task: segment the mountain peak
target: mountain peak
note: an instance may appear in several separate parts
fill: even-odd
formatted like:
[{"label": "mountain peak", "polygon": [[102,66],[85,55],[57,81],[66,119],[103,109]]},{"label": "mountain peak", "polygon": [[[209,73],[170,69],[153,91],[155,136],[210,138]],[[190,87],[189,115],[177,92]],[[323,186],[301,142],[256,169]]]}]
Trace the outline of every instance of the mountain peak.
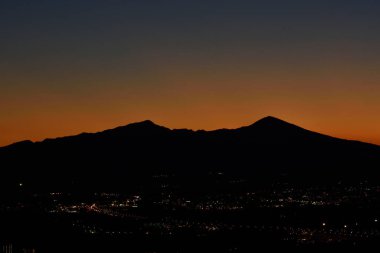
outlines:
[{"label": "mountain peak", "polygon": [[271,126],[285,125],[289,126],[290,125],[294,125],[285,121],[272,116],[267,116],[255,122],[252,126],[257,126],[261,125],[266,127]]},{"label": "mountain peak", "polygon": [[266,120],[281,120],[278,118],[270,115],[268,116],[267,116],[261,119]]},{"label": "mountain peak", "polygon": [[108,133],[123,132],[127,131],[139,132],[143,133],[149,131],[147,132],[153,131],[153,132],[166,130],[165,131],[169,130],[167,128],[156,124],[150,120],[144,120],[144,121],[133,123],[123,126],[117,128],[104,131],[104,132]]},{"label": "mountain peak", "polygon": [[294,132],[306,131],[306,130],[298,126],[272,116],[268,116],[263,118],[248,126],[240,128],[240,130],[259,133],[257,132],[269,134],[271,135],[276,134],[276,135],[280,134],[296,133]]},{"label": "mountain peak", "polygon": [[126,126],[145,126],[156,127],[160,127],[152,121],[150,120],[144,120],[144,121],[133,123],[132,123]]}]

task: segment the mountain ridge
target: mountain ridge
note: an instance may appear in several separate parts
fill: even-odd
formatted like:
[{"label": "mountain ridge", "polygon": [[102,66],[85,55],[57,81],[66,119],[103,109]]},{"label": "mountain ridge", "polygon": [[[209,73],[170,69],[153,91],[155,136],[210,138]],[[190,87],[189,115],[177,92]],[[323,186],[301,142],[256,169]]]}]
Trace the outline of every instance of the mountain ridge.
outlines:
[{"label": "mountain ridge", "polygon": [[101,186],[106,189],[127,187],[131,188],[149,183],[153,175],[166,173],[178,175],[183,179],[180,183],[192,188],[200,180],[206,181],[216,171],[222,171],[230,176],[252,180],[259,184],[269,178],[277,180],[280,175],[286,175],[288,180],[292,180],[298,183],[349,180],[380,180],[380,146],[356,141],[340,139],[310,131],[274,117],[266,117],[248,126],[235,129],[221,129],[212,131],[181,129],[171,129],[157,125],[151,121],[139,122],[95,133],[84,133],[77,135],[35,142],[26,141],[0,149],[0,166],[7,181],[0,186],[0,190],[15,187],[20,182],[33,188],[54,189],[58,188],[67,189],[72,187],[72,181],[80,189],[97,189]]},{"label": "mountain ridge", "polygon": [[286,127],[287,129],[291,129],[301,131],[306,131],[309,133],[344,141],[348,141],[353,142],[376,146],[380,148],[380,145],[375,144],[361,141],[334,137],[329,135],[309,130],[299,126],[273,116],[266,116],[249,125],[231,129],[225,128],[218,129],[212,130],[204,130],[202,129],[196,130],[185,128],[175,129],[174,127],[173,129],[157,124],[150,120],[146,120],[138,122],[130,123],[126,125],[121,126],[96,132],[84,132],[79,134],[60,137],[51,138],[47,138],[41,141],[37,141],[25,140],[17,142],[4,146],[0,147],[0,150],[17,146],[22,146],[39,143],[50,142],[58,140],[75,138],[83,136],[93,136],[131,130],[133,128],[140,128],[140,130],[146,131],[155,129],[156,130],[160,129],[161,130],[182,132],[203,133],[230,132],[232,131],[251,130],[255,128],[271,128]]}]

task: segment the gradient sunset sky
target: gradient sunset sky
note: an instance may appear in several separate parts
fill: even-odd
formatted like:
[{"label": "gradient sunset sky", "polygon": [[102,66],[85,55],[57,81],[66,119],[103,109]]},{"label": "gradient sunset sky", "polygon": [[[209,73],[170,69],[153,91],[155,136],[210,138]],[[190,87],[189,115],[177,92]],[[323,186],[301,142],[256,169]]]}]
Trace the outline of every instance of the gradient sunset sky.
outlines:
[{"label": "gradient sunset sky", "polygon": [[149,0],[3,0],[0,4],[0,146],[27,139],[40,140],[46,138],[98,131],[147,119],[170,128],[210,129],[233,128],[250,124],[268,114],[312,130],[339,137],[360,140],[380,144],[380,0],[299,0],[261,0],[181,0],[171,1]]}]

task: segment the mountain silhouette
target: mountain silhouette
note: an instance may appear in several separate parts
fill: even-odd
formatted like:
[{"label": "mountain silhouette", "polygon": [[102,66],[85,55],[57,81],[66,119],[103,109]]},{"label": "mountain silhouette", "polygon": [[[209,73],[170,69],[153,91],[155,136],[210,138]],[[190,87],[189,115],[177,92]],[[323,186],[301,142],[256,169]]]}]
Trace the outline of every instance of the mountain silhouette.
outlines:
[{"label": "mountain silhouette", "polygon": [[380,178],[378,169],[380,164],[380,146],[354,141],[340,139],[307,130],[274,117],[266,117],[251,125],[235,129],[224,129],[211,131],[180,129],[171,129],[157,125],[151,121],[144,121],[96,133],[83,133],[79,135],[46,140],[39,142],[23,141],[0,149],[0,165],[7,181],[1,186],[9,190],[20,182],[33,188],[50,189],[57,187],[76,187],[81,189],[112,186],[125,187],[149,181],[152,175],[163,173],[181,175],[187,183],[195,185],[204,178],[216,171],[220,171],[232,177],[239,177],[259,181],[265,178],[276,178],[283,174],[290,180],[298,182],[321,182],[344,180],[376,180]]}]

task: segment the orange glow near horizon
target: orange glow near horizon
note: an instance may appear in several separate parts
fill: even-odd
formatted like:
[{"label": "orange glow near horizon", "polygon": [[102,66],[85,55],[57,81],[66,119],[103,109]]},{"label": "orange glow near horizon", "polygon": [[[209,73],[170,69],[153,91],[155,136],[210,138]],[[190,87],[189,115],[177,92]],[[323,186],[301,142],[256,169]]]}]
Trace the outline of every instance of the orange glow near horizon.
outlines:
[{"label": "orange glow near horizon", "polygon": [[[355,89],[342,91],[336,79],[307,79],[301,76],[293,77],[284,74],[271,78],[260,76],[245,76],[232,82],[233,76],[192,76],[192,80],[179,76],[164,77],[142,81],[153,84],[137,89],[129,89],[122,86],[120,81],[102,88],[82,90],[71,93],[67,92],[51,91],[47,93],[40,91],[24,94],[20,93],[17,97],[1,101],[0,113],[6,117],[0,118],[0,147],[14,142],[29,139],[35,141],[51,138],[78,134],[82,132],[95,132],[148,119],[169,128],[183,128],[212,130],[222,128],[235,128],[251,124],[263,117],[271,115],[313,131],[337,137],[380,144],[380,117],[373,117],[380,109],[376,94],[377,90],[370,85]],[[339,80],[348,87],[353,78],[348,76],[348,80]],[[301,86],[305,80],[311,85],[306,89]],[[159,82],[166,83],[165,85],[154,86]],[[324,82],[324,87],[318,86],[318,82]]]},{"label": "orange glow near horizon", "polygon": [[[120,120],[116,118],[106,122],[101,120],[100,122],[94,119],[87,118],[80,120],[75,117],[72,122],[66,122],[62,124],[64,120],[52,119],[49,124],[46,123],[34,124],[27,120],[23,122],[23,127],[17,126],[1,129],[3,134],[0,139],[0,146],[8,145],[18,141],[27,140],[40,141],[46,138],[51,138],[74,135],[84,132],[96,132],[135,122],[141,121],[144,119],[135,116],[136,120]],[[347,119],[343,121],[341,127],[332,127],[333,122],[328,122],[324,120],[320,122],[316,122],[317,120],[308,121],[307,119],[298,118],[294,116],[294,120],[289,120],[283,117],[278,117],[307,129],[332,136],[346,139],[357,140],[380,145],[380,139],[378,135],[362,135],[363,126],[359,124],[355,125],[351,120]],[[212,117],[214,120],[207,119],[207,117],[201,118],[199,122],[195,122],[195,117],[192,125],[186,123],[191,120],[179,118],[175,121],[170,121],[170,119],[166,119],[154,121],[157,124],[173,129],[187,128],[195,130],[201,129],[212,130],[223,128],[227,128],[232,129],[251,124],[262,117],[267,116],[263,114],[261,117],[250,117],[250,121],[235,115],[231,118],[232,122],[217,116]],[[375,131],[376,129],[370,127],[366,128],[368,132]],[[241,118],[240,122],[235,121],[235,118]],[[349,125],[350,128],[344,127]],[[24,127],[26,125],[29,127]]]}]

